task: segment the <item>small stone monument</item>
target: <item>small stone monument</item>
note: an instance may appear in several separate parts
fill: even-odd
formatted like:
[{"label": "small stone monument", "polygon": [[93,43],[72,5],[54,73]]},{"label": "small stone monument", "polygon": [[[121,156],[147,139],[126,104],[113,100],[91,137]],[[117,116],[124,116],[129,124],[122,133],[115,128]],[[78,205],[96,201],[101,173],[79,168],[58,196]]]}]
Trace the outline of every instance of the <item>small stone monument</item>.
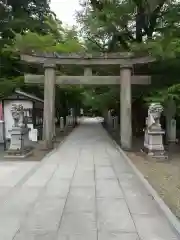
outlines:
[{"label": "small stone monument", "polygon": [[111,109],[110,111],[109,109],[107,119],[108,127],[111,128],[113,127],[113,121],[111,113]]},{"label": "small stone monument", "polygon": [[163,135],[165,134],[164,130],[162,130],[160,122],[160,117],[163,110],[163,108],[161,104],[159,103],[152,103],[149,107],[148,112],[148,116],[146,119],[146,126],[144,140],[144,149],[150,156],[160,158],[164,158],[166,157],[165,154],[163,142]]},{"label": "small stone monument", "polygon": [[60,131],[63,132],[64,130],[64,118],[62,117],[60,117]]},{"label": "small stone monument", "polygon": [[113,119],[113,130],[115,130],[116,131],[118,127],[118,116],[114,116]]},{"label": "small stone monument", "polygon": [[15,105],[17,104],[13,104],[11,109],[12,117],[13,117],[14,123],[11,130],[10,129],[11,135],[11,137],[10,146],[5,157],[12,158],[24,158],[31,154],[32,152],[32,147],[30,143],[29,136],[29,130],[30,130],[24,122],[24,110],[22,105],[21,104]]},{"label": "small stone monument", "polygon": [[175,118],[176,110],[176,104],[174,100],[172,99],[168,99],[165,104],[164,114],[166,118],[166,137],[167,143],[175,143],[177,142],[176,135],[176,122]]},{"label": "small stone monument", "polygon": [[80,116],[83,116],[84,115],[84,111],[82,107],[80,110]]},{"label": "small stone monument", "polygon": [[69,120],[69,116],[70,115],[66,116],[66,127],[69,127],[70,123]]},{"label": "small stone monument", "polygon": [[169,138],[169,142],[176,143],[177,142],[176,133],[176,121],[173,117],[173,119],[171,119],[170,124],[170,129]]}]

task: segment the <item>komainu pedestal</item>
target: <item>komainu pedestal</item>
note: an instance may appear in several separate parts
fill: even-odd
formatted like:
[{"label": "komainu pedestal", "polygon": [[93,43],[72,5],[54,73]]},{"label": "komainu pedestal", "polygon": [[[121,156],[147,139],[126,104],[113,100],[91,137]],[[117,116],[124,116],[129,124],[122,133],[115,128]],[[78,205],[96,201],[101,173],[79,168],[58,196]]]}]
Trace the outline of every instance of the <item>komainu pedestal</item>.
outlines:
[{"label": "komainu pedestal", "polygon": [[161,114],[163,110],[163,107],[158,103],[152,103],[149,107],[148,112],[148,116],[146,119],[146,126],[144,140],[144,149],[150,156],[160,158],[166,158],[163,142],[163,136],[165,133],[165,131],[161,128],[160,119]]},{"label": "komainu pedestal", "polygon": [[10,146],[5,157],[12,158],[24,158],[31,154],[32,152],[32,147],[30,143],[29,136],[29,130],[30,130],[24,122],[24,110],[22,105],[14,105],[16,104],[12,105],[11,111],[14,122],[14,123],[11,130],[10,129],[11,137]]}]

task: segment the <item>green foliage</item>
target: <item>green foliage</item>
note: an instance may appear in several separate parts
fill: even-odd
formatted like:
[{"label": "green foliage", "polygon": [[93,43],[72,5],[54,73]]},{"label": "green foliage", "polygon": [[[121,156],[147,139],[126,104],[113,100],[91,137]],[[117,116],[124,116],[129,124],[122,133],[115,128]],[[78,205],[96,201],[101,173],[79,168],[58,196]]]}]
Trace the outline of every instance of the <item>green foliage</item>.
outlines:
[{"label": "green foliage", "polygon": [[119,103],[118,97],[119,95],[119,88],[115,87],[107,87],[101,86],[103,87],[98,87],[94,88],[86,89],[83,94],[84,98],[83,103],[84,106],[92,108],[94,110],[100,110],[101,112],[105,109],[114,108],[116,109]]},{"label": "green foliage", "polygon": [[131,51],[136,53],[144,53],[148,55],[153,56],[157,59],[163,60],[174,59],[180,55],[180,40],[177,38],[170,38],[164,39],[164,37],[157,37],[156,39],[152,40],[147,40],[146,42],[140,43],[133,43],[131,46]]},{"label": "green foliage", "polygon": [[[12,46],[17,35],[20,39],[20,35],[25,33],[29,31],[36,33],[43,34],[53,32],[52,26],[47,24],[47,18],[51,19],[53,15],[50,11],[49,6],[49,0],[20,0],[16,1],[12,0],[7,0],[8,5],[4,3],[0,2],[0,21],[1,25],[0,34],[0,54],[1,58],[0,65],[0,84],[1,88],[0,95],[2,97],[6,95],[13,90],[15,86],[19,86],[18,77],[23,75],[24,70],[21,64],[20,65],[19,57],[16,53],[16,47]],[[33,41],[32,37],[30,41]]]},{"label": "green foliage", "polygon": [[[28,51],[55,52],[62,53],[78,52],[82,50],[82,45],[77,36],[77,32],[74,28],[70,29],[66,29],[62,27],[62,22],[56,19],[53,13],[50,12],[48,4],[45,0],[40,0],[37,4],[34,0],[33,8],[29,5],[28,10],[30,15],[26,16],[26,8],[30,1],[28,0],[24,0],[23,4],[24,7],[22,11],[14,13],[14,8],[16,8],[16,4],[12,2],[11,11],[7,14],[11,15],[11,19],[3,23],[4,28],[1,28],[1,37],[0,42],[1,64],[0,68],[1,72],[0,85],[1,89],[0,96],[1,98],[11,93],[16,87],[20,87],[25,90],[33,93],[40,97],[43,97],[43,90],[42,86],[32,86],[24,84],[24,80],[23,75],[25,70],[30,70],[37,74],[41,73],[36,67],[32,70],[31,66],[22,65],[19,58],[19,52]],[[79,93],[73,89],[62,89],[61,91],[57,87],[57,94],[56,105],[58,109],[62,107],[60,103],[64,101],[64,105],[67,98],[77,100],[79,101]],[[8,26],[8,33],[6,30]],[[60,96],[62,96],[63,100]]]},{"label": "green foliage", "polygon": [[58,42],[56,38],[51,34],[41,35],[37,33],[28,31],[26,34],[16,34],[14,42],[14,45],[10,45],[10,46],[6,45],[3,49],[4,51],[25,52],[37,51],[44,52],[52,52],[63,53],[80,52],[82,49],[82,44],[75,38],[68,38],[68,33],[64,32],[65,33],[62,32],[61,38],[61,42]]},{"label": "green foliage", "polygon": [[[82,10],[78,15],[78,19],[82,27],[81,31],[85,39],[85,43],[90,51],[112,52],[118,52],[129,51],[134,52],[138,55],[149,55],[157,59],[157,63],[139,67],[140,66],[135,66],[135,74],[146,74],[153,75],[158,74],[155,81],[152,81],[152,85],[139,88],[133,85],[133,99],[138,99],[141,95],[147,102],[156,101],[164,103],[168,97],[175,99],[176,104],[180,104],[179,97],[179,85],[175,82],[179,82],[179,69],[180,43],[179,39],[180,35],[180,2],[175,0],[172,1],[162,0],[155,1],[151,0],[125,0],[121,1],[117,0],[114,1],[92,0],[87,3],[87,1],[83,1],[82,6]],[[94,101],[94,105],[102,105],[101,100],[105,103],[109,101],[113,95],[118,100],[120,95],[115,95],[109,90],[109,99],[106,101],[107,92],[105,91],[102,96],[96,97]],[[89,95],[88,102],[89,105],[92,101]],[[102,99],[97,102],[97,98]]]},{"label": "green foliage", "polygon": [[180,27],[179,23],[180,9],[180,2],[175,0],[171,1],[163,0],[156,1],[144,0],[140,1],[136,0],[125,0],[121,1],[117,0],[113,1],[108,1],[92,0],[88,3],[82,3],[83,9],[78,15],[78,19],[82,26],[82,31],[85,37],[88,41],[90,40],[98,46],[101,51],[124,51],[130,50],[138,52],[142,52],[143,50],[151,55],[162,58],[170,57],[171,58],[176,56],[179,52],[179,45]]},{"label": "green foliage", "polygon": [[19,77],[15,78],[8,78],[10,79],[5,78],[1,78],[0,81],[0,90],[1,88],[0,95],[0,99],[1,99],[6,96],[10,95],[13,91],[13,90],[17,88],[21,88],[24,84],[24,80],[23,77]]},{"label": "green foliage", "polygon": [[[65,53],[89,51],[111,52],[133,51],[131,52],[148,54],[158,59],[158,64],[154,65],[149,64],[147,68],[148,74],[152,75],[156,73],[167,75],[167,71],[171,76],[165,86],[165,81],[160,82],[157,91],[157,86],[153,83],[151,87],[147,88],[137,89],[133,85],[133,98],[138,98],[140,94],[148,101],[156,101],[165,102],[167,98],[174,98],[179,105],[179,84],[173,85],[172,79],[179,75],[179,65],[180,63],[178,59],[180,50],[180,26],[179,22],[180,12],[180,2],[175,0],[170,1],[162,0],[155,1],[155,0],[113,0],[106,1],[100,0],[82,1],[82,11],[78,13],[78,20],[81,25],[81,32],[78,34],[75,28],[69,29],[64,28],[61,23],[49,9],[49,1],[45,0],[18,0],[20,1],[8,0],[9,6],[0,4],[0,20],[1,24],[0,37],[0,51],[1,57],[0,70],[1,74],[0,85],[1,90],[0,97],[7,95],[16,87],[20,87],[27,90],[43,96],[43,90],[42,86],[28,86],[23,83],[23,74],[25,70],[31,70],[39,75],[40,71],[36,68],[32,70],[32,66],[24,65],[20,63],[18,52],[35,51]],[[62,112],[69,106],[79,105],[83,102],[85,106],[90,106],[94,109],[115,108],[119,108],[119,88],[107,87],[86,88],[80,87],[68,86],[65,88],[56,87],[56,108]],[[68,69],[62,65],[59,71],[64,75],[71,73],[78,74],[79,69],[76,67]],[[146,72],[143,68],[139,68],[136,73],[140,74]],[[102,71],[107,74],[107,69],[103,69],[98,68],[98,74]],[[83,39],[83,43],[78,39],[79,34]],[[114,72],[113,67],[109,72]],[[158,81],[162,81],[160,77]]]},{"label": "green foliage", "polygon": [[162,89],[159,91],[151,91],[153,92],[149,93],[149,96],[144,98],[146,99],[145,100],[148,104],[152,102],[159,102],[163,104],[164,105],[168,99],[172,99],[176,101],[177,102],[179,102],[180,100],[180,84],[176,84],[174,85],[173,85],[167,88]]},{"label": "green foliage", "polygon": [[49,48],[55,44],[55,40],[52,35],[40,35],[36,33],[32,32],[29,32],[23,35],[19,34],[16,35],[15,40],[15,45],[11,46],[11,49],[15,51],[27,51],[38,50],[45,51]]}]

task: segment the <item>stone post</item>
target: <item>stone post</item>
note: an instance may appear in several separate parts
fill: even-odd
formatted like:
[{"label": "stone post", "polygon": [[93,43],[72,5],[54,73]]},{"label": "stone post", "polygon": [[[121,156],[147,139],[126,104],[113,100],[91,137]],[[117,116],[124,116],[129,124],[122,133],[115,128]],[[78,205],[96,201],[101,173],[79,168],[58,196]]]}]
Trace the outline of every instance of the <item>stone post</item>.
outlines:
[{"label": "stone post", "polygon": [[70,115],[66,116],[66,125],[68,128],[69,124],[69,116]]},{"label": "stone post", "polygon": [[115,116],[113,118],[113,129],[116,130],[117,130],[118,126],[118,118],[119,117]]},{"label": "stone post", "polygon": [[52,140],[54,135],[54,131],[55,119],[54,120],[55,114],[55,83],[56,79],[55,72],[55,66],[54,64],[46,63],[44,64],[45,72],[44,92],[44,114],[43,133],[43,139],[45,143],[45,147],[50,150],[53,146],[53,142]]},{"label": "stone post", "polygon": [[64,118],[62,117],[60,117],[60,131],[64,131]]},{"label": "stone post", "polygon": [[104,109],[102,114],[104,118],[104,123],[107,124],[108,124],[108,110],[106,109]]},{"label": "stone post", "polygon": [[120,95],[120,131],[121,147],[126,150],[127,150],[131,149],[132,145],[132,128],[131,109],[131,70],[132,66],[128,65],[123,65],[125,66],[121,66],[120,75],[121,86]]},{"label": "stone post", "polygon": [[168,99],[166,103],[165,104],[164,114],[166,118],[166,141],[169,142],[176,142],[176,119],[175,121],[174,117],[176,113],[176,104],[174,100],[172,99]]},{"label": "stone post", "polygon": [[113,119],[111,114],[111,110],[108,110],[107,119],[108,127],[111,129],[113,126]]}]

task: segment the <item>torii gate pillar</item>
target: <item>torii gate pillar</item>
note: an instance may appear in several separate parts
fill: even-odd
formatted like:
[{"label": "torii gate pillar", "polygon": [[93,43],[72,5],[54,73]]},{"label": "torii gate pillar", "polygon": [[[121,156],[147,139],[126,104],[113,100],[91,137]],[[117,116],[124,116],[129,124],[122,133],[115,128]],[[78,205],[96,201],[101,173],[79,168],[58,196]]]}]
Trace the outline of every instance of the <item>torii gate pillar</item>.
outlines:
[{"label": "torii gate pillar", "polygon": [[132,146],[132,128],[131,109],[131,74],[132,66],[128,65],[123,65],[122,67],[121,65],[120,74],[121,87],[120,94],[120,133],[121,147],[125,150],[130,150]]},{"label": "torii gate pillar", "polygon": [[49,149],[53,148],[54,126],[55,122],[54,120],[55,114],[55,86],[56,78],[55,67],[57,67],[53,64],[47,63],[44,64],[45,72],[44,92],[44,113],[43,132],[43,139],[45,144],[45,148]]}]

